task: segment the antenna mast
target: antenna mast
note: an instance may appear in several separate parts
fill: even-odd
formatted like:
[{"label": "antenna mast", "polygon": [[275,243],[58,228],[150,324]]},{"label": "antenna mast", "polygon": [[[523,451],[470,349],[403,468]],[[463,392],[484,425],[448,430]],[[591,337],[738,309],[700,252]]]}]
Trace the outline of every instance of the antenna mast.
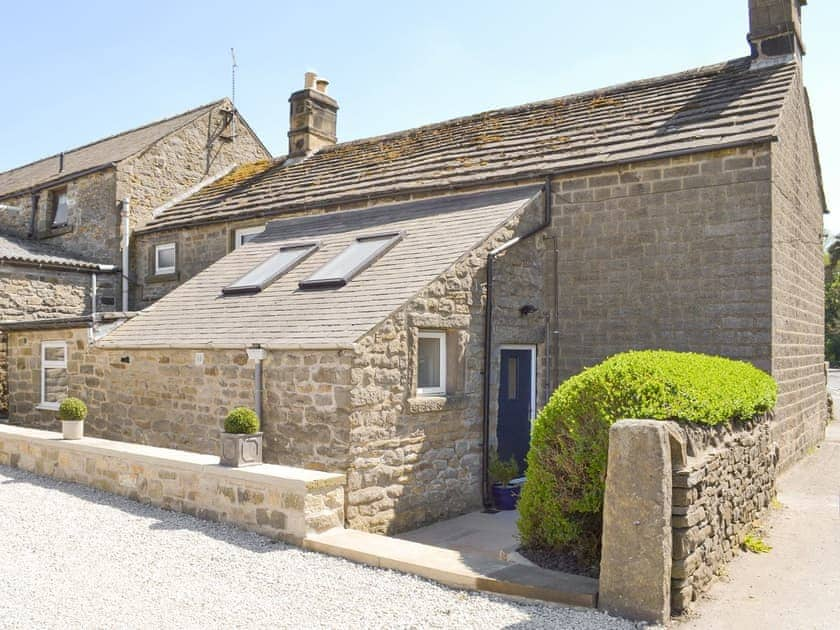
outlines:
[{"label": "antenna mast", "polygon": [[231,78],[232,82],[231,91],[231,100],[233,108],[232,129],[232,137],[235,145],[236,139],[236,111],[237,113],[235,102],[236,78],[236,71],[237,65],[234,48],[232,46],[230,50],[232,63],[231,70]]}]

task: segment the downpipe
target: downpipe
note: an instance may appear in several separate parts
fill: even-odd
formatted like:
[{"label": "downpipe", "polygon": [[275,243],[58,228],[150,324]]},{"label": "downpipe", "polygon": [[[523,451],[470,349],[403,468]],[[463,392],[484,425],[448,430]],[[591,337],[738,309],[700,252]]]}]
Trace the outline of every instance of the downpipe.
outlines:
[{"label": "downpipe", "polygon": [[552,216],[552,206],[551,202],[552,188],[552,176],[547,176],[542,190],[544,206],[543,220],[538,226],[521,236],[513,238],[488,253],[486,261],[486,271],[487,275],[484,329],[484,367],[482,413],[482,445],[481,468],[482,500],[483,507],[488,510],[493,508],[493,503],[489,478],[490,431],[490,401],[492,358],[492,317],[494,302],[494,264],[497,257],[508,249],[521,242],[532,237],[551,225]]}]

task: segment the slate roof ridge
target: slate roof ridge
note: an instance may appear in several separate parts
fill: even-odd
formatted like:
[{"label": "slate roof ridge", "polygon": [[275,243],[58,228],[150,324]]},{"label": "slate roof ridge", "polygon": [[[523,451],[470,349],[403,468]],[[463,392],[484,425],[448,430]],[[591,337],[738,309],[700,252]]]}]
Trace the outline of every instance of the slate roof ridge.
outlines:
[{"label": "slate roof ridge", "polygon": [[[169,116],[116,133],[106,136],[76,147],[50,155],[4,171],[0,171],[0,176],[12,173],[52,159],[56,159],[62,155],[67,156],[78,151],[94,146],[97,144],[148,128],[185,116],[195,113],[197,118],[200,110],[205,110],[219,105],[228,99],[225,96],[224,98]],[[130,155],[121,159],[126,159]]]},{"label": "slate roof ridge", "polygon": [[322,148],[307,159],[315,155],[321,155],[356,144],[373,143],[395,139],[415,133],[453,125],[495,115],[513,114],[544,106],[550,106],[558,104],[572,104],[599,96],[603,97],[636,89],[641,89],[669,83],[682,79],[690,79],[718,74],[728,71],[741,71],[749,69],[751,57],[741,57],[735,59],[694,68],[674,73],[625,82],[604,87],[507,107],[497,108],[422,125],[404,130],[341,142]]}]

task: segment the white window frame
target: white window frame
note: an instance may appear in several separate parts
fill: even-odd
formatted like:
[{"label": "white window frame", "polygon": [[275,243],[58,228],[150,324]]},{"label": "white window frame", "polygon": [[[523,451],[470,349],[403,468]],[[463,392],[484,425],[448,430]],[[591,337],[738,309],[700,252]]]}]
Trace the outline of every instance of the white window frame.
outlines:
[{"label": "white window frame", "polygon": [[[155,264],[155,275],[163,275],[175,273],[177,266],[177,249],[175,243],[166,243],[164,244],[156,245],[155,248],[154,258]],[[171,266],[161,267],[159,264],[159,252],[172,249],[175,254],[175,265]]]},{"label": "white window frame", "polygon": [[[43,341],[41,344],[41,367],[40,371],[41,389],[41,401],[37,407],[41,409],[58,410],[60,405],[60,401],[54,402],[50,402],[46,400],[46,369],[67,369],[67,343],[64,341]],[[46,350],[52,348],[61,348],[63,351],[63,361],[46,360]]]},{"label": "white window frame", "polygon": [[[446,342],[446,331],[432,331],[424,330],[418,332],[417,359],[416,363],[417,367],[417,376],[418,380],[417,391],[417,396],[445,396],[447,379],[446,370],[447,361]],[[436,387],[419,387],[419,341],[422,339],[436,339],[439,341],[440,353],[439,359],[440,363],[439,369],[440,373],[440,384]]]},{"label": "white window frame", "polygon": [[234,249],[238,249],[247,243],[241,242],[241,238],[247,236],[260,234],[264,232],[266,228],[266,224],[261,225],[235,229],[234,242]]}]

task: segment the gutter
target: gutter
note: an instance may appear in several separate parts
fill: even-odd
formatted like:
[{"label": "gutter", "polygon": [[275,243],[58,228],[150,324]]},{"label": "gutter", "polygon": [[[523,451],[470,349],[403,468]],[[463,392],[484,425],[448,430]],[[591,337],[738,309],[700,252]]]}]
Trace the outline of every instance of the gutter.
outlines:
[{"label": "gutter", "polygon": [[39,262],[25,259],[7,258],[0,258],[0,267],[4,265],[30,267],[44,269],[90,273],[102,272],[107,273],[113,273],[119,271],[119,268],[113,265],[93,264],[88,266],[70,263],[67,264],[55,262],[56,263]]},{"label": "gutter", "polygon": [[492,358],[492,323],[493,297],[493,270],[496,257],[517,244],[535,235],[550,226],[552,218],[552,205],[551,201],[552,187],[552,176],[548,175],[542,190],[543,194],[544,210],[543,220],[539,225],[525,234],[511,239],[488,253],[486,265],[487,272],[485,317],[484,322],[484,363],[482,413],[482,441],[481,470],[482,502],[485,509],[490,510],[493,506],[489,482],[490,394]]},{"label": "gutter", "polygon": [[701,153],[758,145],[779,140],[777,135],[772,134],[761,137],[712,145],[697,148],[688,148],[661,152],[646,156],[612,160],[593,161],[583,165],[552,170],[536,169],[495,177],[484,177],[476,176],[472,179],[444,184],[399,188],[395,187],[386,188],[378,187],[375,192],[351,194],[318,201],[305,201],[293,203],[281,209],[265,209],[251,212],[245,211],[209,218],[199,217],[193,220],[157,226],[152,225],[136,230],[135,234],[148,234],[180,230],[186,228],[255,218],[274,217],[284,218],[286,215],[367,201],[373,201],[392,198],[396,195],[409,195],[466,191],[471,189],[509,184],[514,185],[527,180],[537,180],[609,167],[645,162]]},{"label": "gutter", "polygon": [[[243,350],[243,343],[216,343],[212,342],[202,343],[187,342],[183,343],[164,343],[142,344],[130,343],[123,343],[104,344],[100,346],[104,349],[125,350],[179,349],[194,350]],[[287,351],[310,350],[353,350],[355,346],[351,343],[317,343],[279,344],[263,343],[258,346],[265,350]]]},{"label": "gutter", "polygon": [[[109,162],[103,164],[67,174],[60,177],[45,181],[0,195],[0,201],[29,193],[34,194],[42,190],[50,188],[83,176],[111,168],[117,168],[117,162]],[[26,168],[28,165],[18,168]]]}]

